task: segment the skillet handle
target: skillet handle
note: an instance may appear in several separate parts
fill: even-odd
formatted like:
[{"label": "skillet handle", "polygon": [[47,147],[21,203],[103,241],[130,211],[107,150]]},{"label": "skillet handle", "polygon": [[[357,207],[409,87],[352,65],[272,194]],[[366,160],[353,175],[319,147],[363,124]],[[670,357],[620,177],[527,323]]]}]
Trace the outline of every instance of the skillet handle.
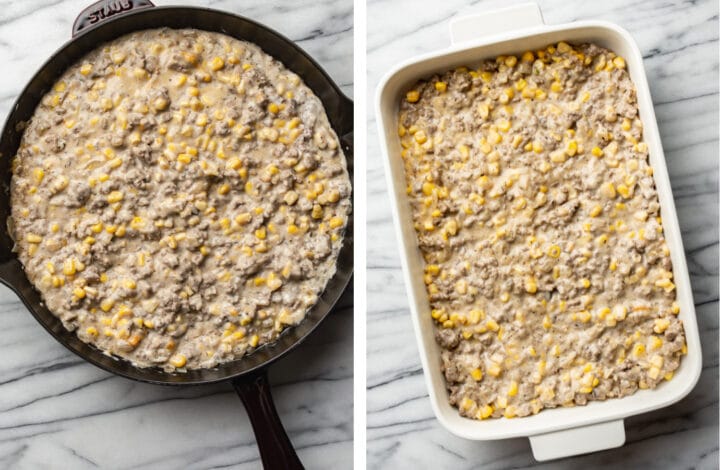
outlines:
[{"label": "skillet handle", "polygon": [[113,16],[135,10],[154,7],[154,4],[149,0],[99,0],[82,10],[74,22],[72,29],[72,37],[77,36],[82,30],[100,23]]},{"label": "skillet handle", "polygon": [[297,455],[283,427],[273,402],[267,372],[263,370],[247,378],[243,377],[231,381],[245,407],[255,434],[261,457],[265,470],[303,470],[304,468]]}]

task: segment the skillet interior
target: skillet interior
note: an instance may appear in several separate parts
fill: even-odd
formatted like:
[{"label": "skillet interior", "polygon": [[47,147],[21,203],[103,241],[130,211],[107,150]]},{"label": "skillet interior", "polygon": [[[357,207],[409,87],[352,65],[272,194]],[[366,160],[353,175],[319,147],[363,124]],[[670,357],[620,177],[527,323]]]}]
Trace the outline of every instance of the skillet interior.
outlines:
[{"label": "skillet interior", "polygon": [[175,385],[210,383],[237,377],[262,367],[286,354],[312,332],[331,310],[351,279],[353,266],[353,219],[350,213],[343,244],[337,260],[337,271],[318,300],[300,325],[285,330],[274,343],[261,347],[257,351],[238,360],[218,365],[217,368],[192,370],[182,374],[170,374],[158,368],[139,368],[124,360],[106,355],[98,349],[79,340],[75,334],[66,330],[60,321],[43,304],[39,294],[28,280],[15,254],[11,252],[13,244],[4,223],[10,213],[10,159],[15,155],[22,136],[23,122],[29,120],[40,100],[65,70],[87,53],[103,43],[137,30],[165,27],[178,28],[194,28],[221,33],[257,44],[267,53],[279,60],[289,69],[297,73],[321,100],[332,126],[340,138],[347,161],[351,182],[353,177],[353,151],[352,144],[353,106],[316,62],[292,42],[275,32],[248,19],[212,9],[180,7],[161,7],[147,9],[117,17],[86,30],[62,47],[43,65],[23,91],[11,110],[0,140],[0,187],[5,195],[0,200],[0,218],[3,222],[0,237],[0,281],[15,291],[36,319],[63,345],[84,359],[108,371],[132,379],[152,383]]}]

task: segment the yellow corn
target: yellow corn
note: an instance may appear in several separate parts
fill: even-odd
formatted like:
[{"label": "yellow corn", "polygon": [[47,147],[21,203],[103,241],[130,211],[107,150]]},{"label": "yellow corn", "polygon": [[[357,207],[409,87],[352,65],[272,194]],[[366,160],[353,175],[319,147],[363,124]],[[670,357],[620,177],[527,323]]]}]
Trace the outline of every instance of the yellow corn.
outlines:
[{"label": "yellow corn", "polygon": [[490,405],[485,405],[478,411],[477,415],[481,418],[479,419],[486,419],[490,417],[493,413],[494,412],[494,408]]},{"label": "yellow corn", "polygon": [[623,198],[627,199],[631,196],[630,189],[625,184],[621,184],[617,186],[617,191]]},{"label": "yellow corn", "polygon": [[498,377],[501,373],[501,367],[497,363],[493,363],[487,368],[487,373],[493,376],[494,377]]},{"label": "yellow corn", "polygon": [[605,198],[612,199],[616,197],[616,191],[614,186],[612,182],[606,182],[601,186],[599,191],[601,195],[605,197]]},{"label": "yellow corn", "polygon": [[71,258],[66,260],[65,260],[63,264],[63,273],[67,276],[71,276],[75,274],[76,274],[76,267],[75,260]]},{"label": "yellow corn", "polygon": [[230,190],[230,188],[229,184],[225,183],[218,188],[217,192],[219,195],[223,195],[227,194]]},{"label": "yellow corn", "polygon": [[162,111],[166,109],[167,108],[169,103],[166,99],[162,97],[159,97],[153,101],[153,107],[158,111]]},{"label": "yellow corn", "polygon": [[660,334],[664,332],[670,325],[670,321],[667,319],[656,319],[655,318],[653,331],[656,333]]},{"label": "yellow corn", "polygon": [[534,277],[530,277],[525,280],[525,288],[528,293],[533,294],[537,292],[537,283]]},{"label": "yellow corn", "polygon": [[120,191],[113,191],[109,193],[107,197],[107,201],[110,203],[114,203],[119,202],[123,200],[123,193]]},{"label": "yellow corn", "polygon": [[218,57],[214,57],[210,63],[210,66],[211,70],[216,71],[220,70],[225,67],[224,66],[224,61],[222,58]]},{"label": "yellow corn", "polygon": [[187,357],[182,354],[176,354],[170,359],[170,363],[176,368],[180,368],[185,366],[187,362]]}]

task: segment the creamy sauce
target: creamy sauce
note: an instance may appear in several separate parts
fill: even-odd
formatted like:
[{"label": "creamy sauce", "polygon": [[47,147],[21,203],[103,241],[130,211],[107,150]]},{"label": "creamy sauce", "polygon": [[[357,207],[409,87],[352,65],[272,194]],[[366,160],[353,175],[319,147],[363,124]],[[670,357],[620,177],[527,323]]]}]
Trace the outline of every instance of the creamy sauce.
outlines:
[{"label": "creamy sauce", "polygon": [[26,131],[13,165],[11,229],[20,261],[49,308],[80,339],[141,366],[158,366],[170,371],[209,367],[240,357],[273,340],[285,327],[299,324],[333,275],[350,208],[350,184],[344,157],[319,99],[295,74],[254,45],[219,34],[192,30],[159,29],[133,33],[102,46],[69,69],[40,103]]},{"label": "creamy sauce", "polygon": [[425,280],[442,353],[441,361],[450,399],[463,416],[479,419],[530,415],[550,407],[583,405],[589,401],[620,397],[671,379],[686,349],[683,327],[679,319],[668,247],[664,239],[659,205],[639,118],[635,91],[622,58],[605,49],[587,44],[575,47],[562,43],[543,50],[485,61],[476,69],[459,68],[417,83],[400,104],[399,131],[411,205],[420,248],[426,262]]}]

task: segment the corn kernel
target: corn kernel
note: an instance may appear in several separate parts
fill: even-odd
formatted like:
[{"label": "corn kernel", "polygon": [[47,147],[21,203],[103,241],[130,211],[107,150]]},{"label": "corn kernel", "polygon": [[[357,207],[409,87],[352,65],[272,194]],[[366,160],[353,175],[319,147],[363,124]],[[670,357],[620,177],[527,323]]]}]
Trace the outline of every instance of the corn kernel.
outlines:
[{"label": "corn kernel", "polygon": [[106,299],[101,302],[100,307],[104,312],[108,312],[112,309],[114,305],[114,301],[113,301],[109,299]]},{"label": "corn kernel", "polygon": [[498,127],[501,131],[506,132],[510,130],[511,126],[511,122],[508,120],[503,119],[498,122]]},{"label": "corn kernel", "polygon": [[501,373],[501,366],[496,363],[491,363],[487,370],[487,373],[494,377],[498,377]]},{"label": "corn kernel", "polygon": [[617,186],[617,191],[622,197],[626,199],[630,198],[631,194],[630,189],[625,184],[621,184]]},{"label": "corn kernel", "polygon": [[183,367],[185,366],[187,362],[187,357],[182,354],[177,354],[172,357],[171,356],[170,362],[174,367],[179,368]]},{"label": "corn kernel", "polygon": [[527,292],[531,294],[535,294],[537,291],[537,283],[535,279],[536,278],[530,277],[525,280],[525,288]]},{"label": "corn kernel", "polygon": [[75,287],[77,288],[73,289],[73,294],[76,298],[81,299],[82,299],[86,296],[86,292],[84,288],[80,287]]},{"label": "corn kernel", "polygon": [[66,260],[65,260],[63,264],[63,273],[67,276],[71,276],[75,274],[76,274],[76,267],[75,260],[71,258]]},{"label": "corn kernel", "polygon": [[486,419],[490,417],[493,414],[494,410],[492,406],[488,405],[484,405],[478,412],[478,416],[482,419]]},{"label": "corn kernel", "polygon": [[560,256],[561,252],[561,248],[557,245],[552,245],[548,248],[547,253],[551,258],[557,258]]},{"label": "corn kernel", "polygon": [[123,193],[120,191],[113,191],[109,193],[107,197],[107,201],[110,203],[114,203],[119,202],[123,200]]},{"label": "corn kernel", "polygon": [[645,354],[646,349],[644,345],[637,342],[633,348],[632,354],[636,357],[639,357]]},{"label": "corn kernel", "polygon": [[616,191],[614,186],[612,182],[606,182],[601,186],[599,191],[602,196],[609,199],[612,199],[616,197]]},{"label": "corn kernel", "polygon": [[208,121],[208,116],[205,114],[200,114],[197,118],[195,122],[196,125],[201,127],[207,125]]},{"label": "corn kernel", "polygon": [[223,59],[219,57],[214,57],[209,64],[212,71],[218,71],[224,68],[225,64]]},{"label": "corn kernel", "polygon": [[661,334],[670,326],[670,321],[667,319],[656,319],[655,318],[653,331],[656,333]]},{"label": "corn kernel", "polygon": [[217,189],[217,193],[220,195],[224,195],[228,193],[230,191],[230,187],[229,184],[225,183],[224,183]]}]

